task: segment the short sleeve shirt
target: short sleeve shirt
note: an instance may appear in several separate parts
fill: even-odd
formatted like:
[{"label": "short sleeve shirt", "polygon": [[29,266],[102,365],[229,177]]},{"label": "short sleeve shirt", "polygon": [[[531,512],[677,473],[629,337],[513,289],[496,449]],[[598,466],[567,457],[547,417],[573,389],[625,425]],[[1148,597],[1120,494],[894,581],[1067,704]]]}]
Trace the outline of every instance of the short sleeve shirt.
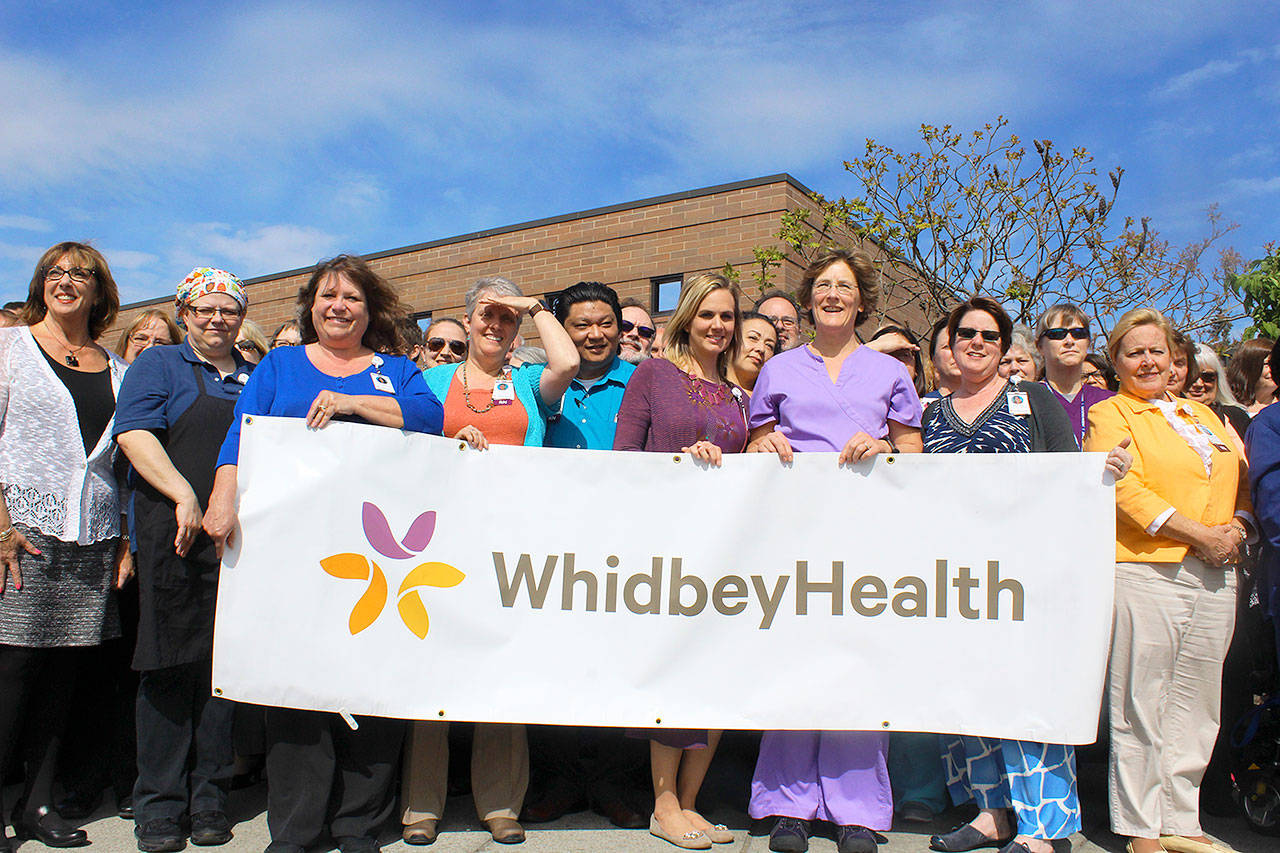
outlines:
[{"label": "short sleeve shirt", "polygon": [[613,364],[603,376],[588,386],[575,379],[571,382],[562,399],[560,410],[549,420],[545,445],[550,447],[609,450],[613,447],[619,411],[627,384],[635,370],[635,366],[615,356]]},{"label": "short sleeve shirt", "polygon": [[154,346],[140,354],[131,365],[125,374],[118,397],[113,434],[117,435],[134,430],[162,431],[174,424],[200,396],[200,389],[196,381],[196,370],[202,375],[206,394],[235,403],[255,367],[232,349],[237,368],[223,378],[215,366],[199,358],[186,338],[176,345]]},{"label": "short sleeve shirt", "polygon": [[905,366],[896,359],[862,345],[844,359],[836,382],[831,382],[824,360],[806,345],[776,355],[764,363],[751,398],[749,425],[751,430],[774,421],[795,449],[804,452],[842,450],[847,440],[859,431],[878,439],[887,438],[889,419],[906,427],[919,427],[921,422],[921,403]]}]

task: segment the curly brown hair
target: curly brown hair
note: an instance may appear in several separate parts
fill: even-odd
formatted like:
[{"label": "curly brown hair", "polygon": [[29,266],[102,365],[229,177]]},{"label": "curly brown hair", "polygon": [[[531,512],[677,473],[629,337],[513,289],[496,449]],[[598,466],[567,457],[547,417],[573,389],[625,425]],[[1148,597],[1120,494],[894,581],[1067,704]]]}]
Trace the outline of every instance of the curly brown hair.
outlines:
[{"label": "curly brown hair", "polygon": [[318,263],[307,283],[300,289],[297,297],[298,319],[303,344],[317,342],[318,336],[310,313],[320,286],[329,276],[343,276],[363,292],[370,320],[361,341],[364,346],[376,352],[390,354],[401,352],[404,346],[398,324],[407,315],[394,289],[359,256],[344,254]]}]

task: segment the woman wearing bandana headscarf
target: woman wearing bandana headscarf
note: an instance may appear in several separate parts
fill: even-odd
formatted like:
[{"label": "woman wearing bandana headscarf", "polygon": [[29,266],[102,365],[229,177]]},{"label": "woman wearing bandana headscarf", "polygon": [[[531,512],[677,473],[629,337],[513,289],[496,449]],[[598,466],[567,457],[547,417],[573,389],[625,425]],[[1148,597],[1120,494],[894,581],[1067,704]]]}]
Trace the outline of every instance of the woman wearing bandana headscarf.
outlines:
[{"label": "woman wearing bandana headscarf", "polygon": [[211,696],[212,637],[219,564],[214,542],[200,527],[213,484],[217,455],[234,416],[234,407],[253,367],[234,348],[248,302],[240,279],[220,269],[197,268],[177,287],[176,310],[188,333],[178,346],[152,348],[139,355],[127,373],[119,395],[114,433],[138,475],[134,502],[140,606],[138,638],[132,666],[141,672],[137,704],[138,776],[134,791],[136,833],[142,851],[181,850],[185,844],[184,822],[189,819],[191,841],[198,845],[223,844],[232,837],[225,809],[233,762],[231,735],[233,704]]}]

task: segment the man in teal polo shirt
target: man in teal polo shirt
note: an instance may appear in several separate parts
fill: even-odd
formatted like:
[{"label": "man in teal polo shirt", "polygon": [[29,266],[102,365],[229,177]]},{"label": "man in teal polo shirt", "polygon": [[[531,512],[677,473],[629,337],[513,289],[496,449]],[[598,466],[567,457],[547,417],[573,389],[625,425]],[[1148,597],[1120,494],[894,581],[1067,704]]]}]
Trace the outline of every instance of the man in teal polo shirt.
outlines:
[{"label": "man in teal polo shirt", "polygon": [[636,367],[617,356],[623,316],[615,290],[597,282],[580,282],[562,291],[554,300],[554,314],[566,329],[581,355],[579,371],[562,398],[560,410],[549,422],[544,446],[566,448],[612,450],[617,416],[626,386]]},{"label": "man in teal polo shirt", "polygon": [[[533,787],[520,818],[530,824],[555,820],[565,814],[590,807],[622,828],[642,828],[648,824],[635,780],[643,774],[647,757],[647,743],[624,737],[621,729],[594,727],[529,726]],[[617,417],[627,382],[636,368],[618,357],[622,313],[615,290],[597,282],[580,282],[561,292],[552,302],[553,312],[568,332],[580,355],[579,371],[562,398],[560,410],[549,422],[544,445],[551,447],[612,450]]]}]

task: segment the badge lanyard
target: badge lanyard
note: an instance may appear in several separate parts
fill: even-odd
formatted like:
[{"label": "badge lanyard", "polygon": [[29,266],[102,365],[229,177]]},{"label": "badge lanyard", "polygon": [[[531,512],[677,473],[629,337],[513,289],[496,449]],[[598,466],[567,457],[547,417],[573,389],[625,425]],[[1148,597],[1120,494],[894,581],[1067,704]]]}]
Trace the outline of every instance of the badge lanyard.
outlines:
[{"label": "badge lanyard", "polygon": [[393,395],[396,393],[394,385],[389,377],[385,376],[381,371],[383,360],[380,355],[375,354],[372,359],[371,363],[375,371],[371,378],[374,386],[378,390]]}]

